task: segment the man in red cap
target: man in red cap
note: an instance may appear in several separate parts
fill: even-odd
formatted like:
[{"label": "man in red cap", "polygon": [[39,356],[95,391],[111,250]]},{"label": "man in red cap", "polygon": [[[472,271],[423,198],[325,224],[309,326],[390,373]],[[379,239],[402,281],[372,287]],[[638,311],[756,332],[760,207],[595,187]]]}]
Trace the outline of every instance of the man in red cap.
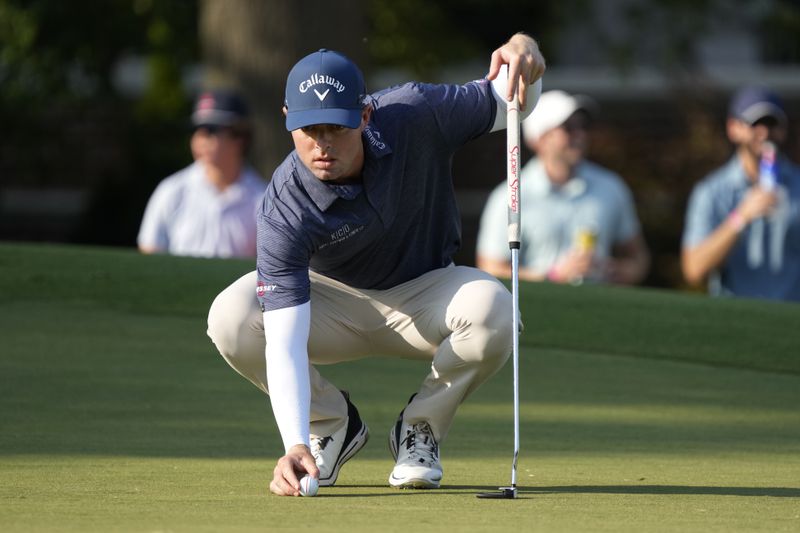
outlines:
[{"label": "man in red cap", "polygon": [[246,104],[238,93],[228,90],[202,92],[197,99],[191,119],[193,128],[190,145],[194,163],[163,180],[154,191],[147,205],[138,236],[138,246],[143,253],[167,253],[175,255],[206,257],[254,257],[256,253],[256,212],[267,183],[244,160],[250,141],[251,131]]}]

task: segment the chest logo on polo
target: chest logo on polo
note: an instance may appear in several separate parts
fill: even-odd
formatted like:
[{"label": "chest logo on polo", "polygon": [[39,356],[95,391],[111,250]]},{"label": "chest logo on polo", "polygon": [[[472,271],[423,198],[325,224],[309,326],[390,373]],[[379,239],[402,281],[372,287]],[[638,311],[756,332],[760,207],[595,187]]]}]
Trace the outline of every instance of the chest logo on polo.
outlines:
[{"label": "chest logo on polo", "polygon": [[349,224],[344,224],[330,233],[330,240],[320,245],[319,248],[321,250],[331,245],[339,244],[356,235],[364,229],[364,225],[353,227]]}]

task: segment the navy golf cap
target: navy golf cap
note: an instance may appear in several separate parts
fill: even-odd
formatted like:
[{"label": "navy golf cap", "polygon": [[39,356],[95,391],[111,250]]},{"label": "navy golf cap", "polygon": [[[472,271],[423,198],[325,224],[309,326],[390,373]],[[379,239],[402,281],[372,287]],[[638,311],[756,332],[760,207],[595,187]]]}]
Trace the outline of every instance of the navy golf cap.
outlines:
[{"label": "navy golf cap", "polygon": [[288,75],[286,87],[285,104],[287,108],[286,129],[290,131],[303,127],[320,124],[331,124],[354,128],[359,127],[366,89],[362,73],[352,61],[340,53],[326,49],[322,49],[303,58],[297,62]]},{"label": "navy golf cap", "polygon": [[232,90],[216,90],[204,91],[198,95],[191,118],[194,127],[207,126],[216,126],[227,127],[243,123],[247,121],[249,113],[247,106],[240,94]]},{"label": "navy golf cap", "polygon": [[776,93],[764,87],[756,86],[749,86],[743,88],[736,92],[731,101],[729,111],[729,115],[752,125],[759,120],[768,117],[774,117],[781,125],[786,125],[788,121],[782,100]]}]

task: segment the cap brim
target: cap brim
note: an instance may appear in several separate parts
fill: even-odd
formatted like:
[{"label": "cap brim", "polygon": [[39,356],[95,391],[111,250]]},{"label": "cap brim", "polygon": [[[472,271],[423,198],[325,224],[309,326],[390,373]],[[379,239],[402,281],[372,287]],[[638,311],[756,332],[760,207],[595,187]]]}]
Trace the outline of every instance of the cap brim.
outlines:
[{"label": "cap brim", "polygon": [[[555,109],[551,107],[548,109],[543,108],[536,114],[536,107],[533,113],[522,122],[523,134],[525,138],[532,140],[536,140],[549,131],[561,126],[576,112],[580,110],[585,110],[580,101],[574,97],[570,97],[567,101],[559,102],[560,106]],[[543,103],[547,106],[547,101]]]},{"label": "cap brim", "polygon": [[291,131],[308,126],[323,124],[329,124],[338,125],[353,129],[360,125],[362,111],[359,109],[329,109],[316,109],[297,111],[291,111],[287,113],[286,122],[286,130]]},{"label": "cap brim", "polygon": [[227,127],[246,120],[240,115],[235,113],[223,111],[204,111],[202,112],[196,112],[191,115],[192,123],[195,127],[210,125]]},{"label": "cap brim", "polygon": [[751,125],[760,120],[766,117],[772,117],[782,124],[786,124],[788,119],[784,111],[776,105],[770,102],[759,102],[749,107],[741,113],[740,118]]}]

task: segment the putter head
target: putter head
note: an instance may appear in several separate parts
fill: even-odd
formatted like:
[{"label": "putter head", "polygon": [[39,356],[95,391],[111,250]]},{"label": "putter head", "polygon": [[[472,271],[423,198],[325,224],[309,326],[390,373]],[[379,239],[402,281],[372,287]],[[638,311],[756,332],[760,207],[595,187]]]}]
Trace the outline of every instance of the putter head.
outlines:
[{"label": "putter head", "polygon": [[517,491],[516,487],[500,487],[498,491],[496,492],[480,493],[476,495],[478,498],[491,499],[516,499],[517,495]]}]

